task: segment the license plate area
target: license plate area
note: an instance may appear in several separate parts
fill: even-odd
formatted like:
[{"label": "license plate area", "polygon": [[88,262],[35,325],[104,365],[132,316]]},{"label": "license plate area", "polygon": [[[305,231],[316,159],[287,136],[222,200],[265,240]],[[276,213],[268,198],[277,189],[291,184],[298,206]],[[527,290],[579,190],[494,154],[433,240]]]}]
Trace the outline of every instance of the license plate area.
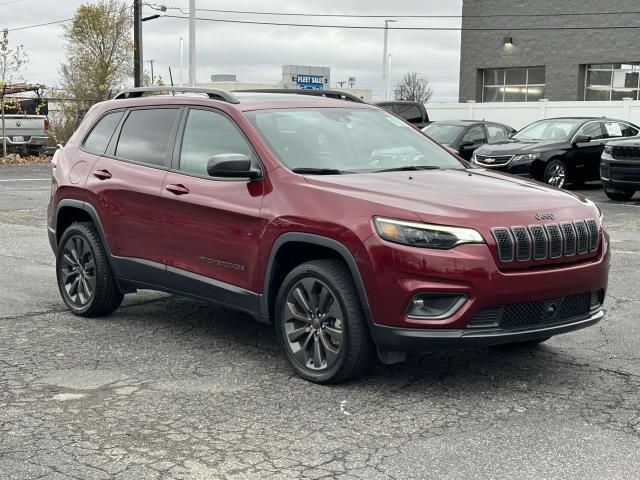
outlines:
[{"label": "license plate area", "polygon": [[16,143],[24,143],[25,139],[24,136],[13,136],[12,139],[13,142]]}]

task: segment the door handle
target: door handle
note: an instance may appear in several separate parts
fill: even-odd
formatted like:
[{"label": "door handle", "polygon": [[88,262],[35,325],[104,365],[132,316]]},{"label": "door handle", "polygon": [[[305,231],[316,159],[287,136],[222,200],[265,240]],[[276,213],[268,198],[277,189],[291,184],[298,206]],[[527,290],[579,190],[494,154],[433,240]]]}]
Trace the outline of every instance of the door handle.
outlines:
[{"label": "door handle", "polygon": [[189,189],[184,186],[185,185],[177,184],[170,184],[165,187],[167,191],[169,191],[177,195],[189,194]]},{"label": "door handle", "polygon": [[112,178],[112,175],[109,171],[105,170],[97,170],[93,172],[93,175],[101,180],[104,180]]}]

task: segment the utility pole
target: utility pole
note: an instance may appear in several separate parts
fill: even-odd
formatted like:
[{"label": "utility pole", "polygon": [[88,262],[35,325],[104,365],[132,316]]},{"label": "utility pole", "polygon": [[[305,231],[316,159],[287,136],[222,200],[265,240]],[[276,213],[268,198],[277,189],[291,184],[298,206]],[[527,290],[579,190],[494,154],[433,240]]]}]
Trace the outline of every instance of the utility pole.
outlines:
[{"label": "utility pole", "polygon": [[195,0],[189,0],[189,82],[190,86],[196,86],[196,32],[195,11],[196,13],[195,4]]},{"label": "utility pole", "polygon": [[155,60],[153,59],[147,61],[150,63],[151,73],[151,83],[152,87],[155,83],[154,70],[154,64]]},{"label": "utility pole", "polygon": [[180,59],[179,80],[179,85],[182,86],[184,85],[184,38],[180,36]]},{"label": "utility pole", "polygon": [[388,35],[389,23],[393,23],[397,20],[389,19],[385,20],[384,35],[383,60],[383,77],[384,99],[389,101],[389,92],[388,94],[389,86],[388,88],[389,81],[388,77],[389,73],[389,66],[388,43]]},{"label": "utility pole", "polygon": [[142,0],[134,0],[133,8],[134,22],[134,87],[141,87],[143,82],[143,74],[142,72],[144,63],[143,62],[142,39]]}]

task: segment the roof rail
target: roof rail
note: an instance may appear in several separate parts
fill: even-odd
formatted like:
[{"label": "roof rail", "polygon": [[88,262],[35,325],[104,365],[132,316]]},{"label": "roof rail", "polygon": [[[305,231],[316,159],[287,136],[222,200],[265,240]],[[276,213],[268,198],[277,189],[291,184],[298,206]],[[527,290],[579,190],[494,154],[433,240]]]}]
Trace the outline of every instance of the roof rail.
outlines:
[{"label": "roof rail", "polygon": [[336,90],[322,90],[300,89],[285,89],[271,88],[269,89],[249,89],[235,90],[231,92],[256,93],[271,93],[292,94],[313,96],[317,96],[360,103],[366,103],[364,100],[352,94]]},{"label": "roof rail", "polygon": [[124,90],[118,93],[113,99],[120,99],[139,98],[145,96],[145,94],[166,93],[171,93],[174,95],[177,93],[198,93],[207,95],[211,99],[224,101],[230,103],[237,104],[241,102],[233,95],[223,90],[198,87],[166,86],[155,86],[151,87],[138,87]]}]

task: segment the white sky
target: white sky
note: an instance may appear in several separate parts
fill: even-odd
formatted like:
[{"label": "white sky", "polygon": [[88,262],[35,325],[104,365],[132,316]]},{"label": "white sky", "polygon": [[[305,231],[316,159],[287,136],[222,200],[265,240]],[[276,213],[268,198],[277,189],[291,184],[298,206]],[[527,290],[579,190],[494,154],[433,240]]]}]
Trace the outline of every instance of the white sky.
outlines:
[{"label": "white sky", "polygon": [[[330,66],[332,83],[355,75],[357,87],[372,88],[378,97],[382,91],[382,56],[383,32],[379,30],[320,29],[299,27],[260,26],[211,22],[197,22],[197,76],[199,82],[206,82],[213,73],[237,74],[240,81],[274,83],[281,79],[281,64],[294,64]],[[392,59],[392,86],[408,71],[416,71],[429,78],[434,92],[434,101],[457,101],[459,65],[460,31],[390,31],[389,42]],[[296,2],[289,0],[197,0],[196,8],[208,8],[284,12],[354,14],[386,14],[461,15],[461,0],[325,0],[321,2]],[[59,82],[59,65],[64,59],[64,44],[61,37],[62,25],[53,25],[9,33],[10,44],[23,44],[30,57],[24,76],[26,81],[54,86]],[[179,37],[189,38],[187,20],[162,18],[144,23],[144,57],[155,60],[155,71],[167,79],[170,65],[177,81],[179,62]],[[71,18],[76,8],[83,2],[76,0],[19,0],[6,4],[10,0],[0,0],[0,29],[17,27]],[[384,25],[383,19],[285,17],[226,14],[200,11],[197,15],[203,17],[298,23],[317,23],[363,25]],[[460,26],[460,18],[447,19],[400,19],[396,26]],[[152,0],[168,7],[180,7],[187,11],[189,0]],[[168,14],[182,15],[178,10],[168,10]],[[155,13],[148,7],[144,7],[145,14]]]}]

